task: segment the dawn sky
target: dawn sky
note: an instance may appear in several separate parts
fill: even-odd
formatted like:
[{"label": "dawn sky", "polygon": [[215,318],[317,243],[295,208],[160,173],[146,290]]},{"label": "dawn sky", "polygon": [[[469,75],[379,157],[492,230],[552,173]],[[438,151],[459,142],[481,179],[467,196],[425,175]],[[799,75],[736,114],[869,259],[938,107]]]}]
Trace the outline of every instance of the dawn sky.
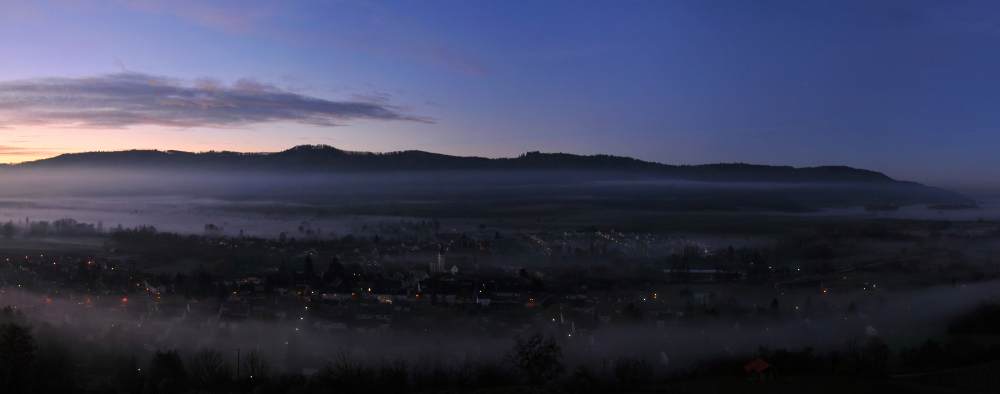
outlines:
[{"label": "dawn sky", "polygon": [[840,1],[635,1],[481,1],[383,2],[339,1],[180,1],[0,0],[0,162],[18,162],[78,151],[136,149],[278,151],[302,144],[328,144],[345,150],[384,151],[414,149],[458,155],[508,157],[531,151],[621,155],[670,164],[733,162],[797,166],[846,165],[884,172],[891,177],[945,187],[1000,190],[1000,2]]}]

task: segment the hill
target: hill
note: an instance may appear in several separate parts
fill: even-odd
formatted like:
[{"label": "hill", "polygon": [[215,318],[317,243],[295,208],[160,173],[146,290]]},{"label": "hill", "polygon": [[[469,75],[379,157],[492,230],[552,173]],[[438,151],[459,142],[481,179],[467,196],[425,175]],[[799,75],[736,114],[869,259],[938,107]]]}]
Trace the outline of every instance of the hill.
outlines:
[{"label": "hill", "polygon": [[178,151],[136,150],[63,154],[56,157],[12,165],[11,169],[38,168],[131,168],[177,170],[185,169],[284,172],[354,172],[468,170],[521,171],[541,170],[546,171],[579,170],[624,172],[653,176],[657,178],[709,182],[896,182],[892,179],[878,172],[844,166],[828,166],[801,168],[745,164],[669,165],[610,155],[596,155],[588,156],[560,153],[529,152],[515,158],[491,158],[454,156],[418,151],[404,151],[381,153],[346,151],[323,145],[302,145],[281,152],[269,153],[246,153],[219,151],[196,153]]},{"label": "hill", "polygon": [[[4,174],[33,173],[32,177],[72,170],[85,170],[97,177],[88,182],[94,185],[111,172],[157,172],[146,178],[162,180],[153,186],[123,185],[145,193],[154,188],[162,192],[176,193],[185,186],[169,186],[162,175],[194,181],[211,175],[224,179],[201,184],[196,192],[249,199],[276,196],[325,205],[331,197],[356,198],[361,204],[377,199],[391,204],[440,202],[447,196],[449,210],[464,204],[486,209],[500,203],[513,207],[538,206],[548,204],[567,206],[583,204],[608,209],[668,211],[738,211],[755,210],[805,212],[821,207],[840,206],[971,203],[970,199],[951,191],[893,179],[878,172],[844,166],[798,167],[742,164],[670,165],[617,156],[529,152],[514,158],[463,157],[417,151],[379,153],[346,151],[327,146],[305,145],[274,153],[202,152],[144,150],[74,153],[0,168]],[[99,187],[110,190],[122,187],[121,182]]]}]

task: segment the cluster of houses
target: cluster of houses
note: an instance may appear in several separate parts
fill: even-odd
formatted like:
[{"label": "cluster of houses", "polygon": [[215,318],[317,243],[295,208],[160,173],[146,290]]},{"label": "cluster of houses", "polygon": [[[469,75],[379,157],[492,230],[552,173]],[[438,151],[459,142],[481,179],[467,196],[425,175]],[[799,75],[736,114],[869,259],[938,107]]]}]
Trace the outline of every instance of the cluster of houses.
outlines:
[{"label": "cluster of houses", "polygon": [[[556,255],[621,256],[669,253],[679,248],[706,247],[681,239],[640,234],[545,232],[504,235],[485,233],[470,235],[455,232],[439,234],[418,243],[375,243],[341,252],[308,244],[260,247],[283,260],[276,266],[259,273],[234,277],[210,276],[203,267],[181,276],[140,270],[143,262],[109,255],[65,254],[57,256],[8,256],[0,267],[0,279],[5,303],[33,309],[46,320],[78,324],[92,307],[105,312],[94,316],[109,316],[104,328],[115,324],[148,332],[143,345],[155,348],[172,345],[170,333],[182,327],[213,331],[235,331],[264,322],[292,323],[299,330],[322,333],[389,334],[395,332],[432,332],[436,327],[461,325],[475,332],[504,337],[544,325],[550,330],[574,335],[622,320],[661,326],[677,321],[685,313],[676,295],[657,294],[656,289],[601,276],[576,281],[556,275],[560,264],[547,271],[532,271],[511,263]],[[731,277],[731,273],[687,271],[694,281]],[[237,239],[215,241],[221,248],[251,247]],[[652,281],[665,283],[676,275],[666,272]],[[20,291],[23,299],[12,299],[9,294]]]}]

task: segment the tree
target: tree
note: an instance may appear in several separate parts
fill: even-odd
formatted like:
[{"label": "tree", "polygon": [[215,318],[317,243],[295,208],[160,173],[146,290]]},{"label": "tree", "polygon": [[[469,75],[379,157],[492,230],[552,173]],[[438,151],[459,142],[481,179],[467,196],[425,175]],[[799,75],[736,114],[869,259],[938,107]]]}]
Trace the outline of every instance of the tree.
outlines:
[{"label": "tree", "polygon": [[139,370],[135,356],[133,354],[128,360],[120,365],[115,375],[116,385],[118,389],[118,392],[127,393],[136,393],[142,391],[142,380],[139,374]]},{"label": "tree", "polygon": [[515,343],[505,356],[506,360],[516,367],[529,382],[539,384],[555,379],[565,371],[561,348],[556,342],[553,336],[546,337],[540,334],[535,334],[526,338],[514,336]]},{"label": "tree", "polygon": [[620,319],[616,319],[616,322],[625,323],[633,323],[638,322],[642,320],[642,312],[633,302],[629,302],[623,309],[620,315]]},{"label": "tree", "polygon": [[304,269],[303,273],[305,278],[307,282],[314,282],[316,278],[316,275],[313,263],[311,257],[307,255],[305,258]]},{"label": "tree", "polygon": [[653,378],[654,373],[652,367],[645,358],[635,357],[618,357],[613,364],[613,369],[615,377],[624,385],[636,385],[650,382]]},{"label": "tree", "polygon": [[8,239],[12,238],[16,233],[16,229],[11,220],[3,225],[2,232],[3,238]]},{"label": "tree", "polygon": [[331,260],[331,262],[327,268],[323,275],[323,280],[328,283],[331,282],[336,278],[342,276],[345,272],[345,268],[340,262],[338,257],[334,255]]},{"label": "tree", "polygon": [[229,383],[232,378],[233,373],[231,364],[226,363],[221,353],[213,349],[205,348],[196,353],[189,361],[189,367],[192,379],[196,385],[205,388],[219,390],[223,389]]},{"label": "tree", "polygon": [[23,378],[34,360],[37,346],[30,332],[32,327],[9,323],[0,326],[0,370],[3,375],[3,393],[16,393],[21,392]]},{"label": "tree", "polygon": [[691,300],[688,300],[685,305],[684,312],[683,310],[684,316],[685,318],[689,319],[694,317],[695,313],[695,309],[694,305]]},{"label": "tree", "polygon": [[862,371],[864,367],[864,347],[861,342],[860,338],[856,335],[851,335],[844,341],[843,348],[845,355],[852,361],[858,373]]},{"label": "tree", "polygon": [[168,393],[173,392],[179,392],[182,388],[186,373],[183,362],[176,349],[167,351],[156,351],[153,356],[150,365],[149,377],[151,385],[160,389],[160,392]]},{"label": "tree", "polygon": [[870,338],[867,344],[863,349],[866,373],[875,374],[883,374],[886,369],[886,363],[891,355],[891,351],[887,344],[879,337],[875,336]]},{"label": "tree", "polygon": [[899,356],[904,367],[910,371],[922,371],[927,370],[942,363],[945,359],[945,351],[937,342],[932,339],[928,339],[920,347],[915,349],[905,348],[901,350]]},{"label": "tree", "polygon": [[260,351],[256,349],[253,349],[241,357],[240,363],[240,369],[238,379],[242,380],[247,379],[253,381],[265,381],[268,377],[270,373],[270,366],[264,358]]}]

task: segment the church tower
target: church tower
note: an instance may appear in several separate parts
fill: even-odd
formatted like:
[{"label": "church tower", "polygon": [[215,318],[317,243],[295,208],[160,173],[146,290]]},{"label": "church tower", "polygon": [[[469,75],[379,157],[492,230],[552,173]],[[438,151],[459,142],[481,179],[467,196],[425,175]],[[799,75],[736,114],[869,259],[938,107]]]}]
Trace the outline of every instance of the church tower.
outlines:
[{"label": "church tower", "polygon": [[445,269],[445,249],[443,245],[444,244],[439,244],[439,249],[437,267],[436,265],[435,271],[439,272],[443,272]]}]

